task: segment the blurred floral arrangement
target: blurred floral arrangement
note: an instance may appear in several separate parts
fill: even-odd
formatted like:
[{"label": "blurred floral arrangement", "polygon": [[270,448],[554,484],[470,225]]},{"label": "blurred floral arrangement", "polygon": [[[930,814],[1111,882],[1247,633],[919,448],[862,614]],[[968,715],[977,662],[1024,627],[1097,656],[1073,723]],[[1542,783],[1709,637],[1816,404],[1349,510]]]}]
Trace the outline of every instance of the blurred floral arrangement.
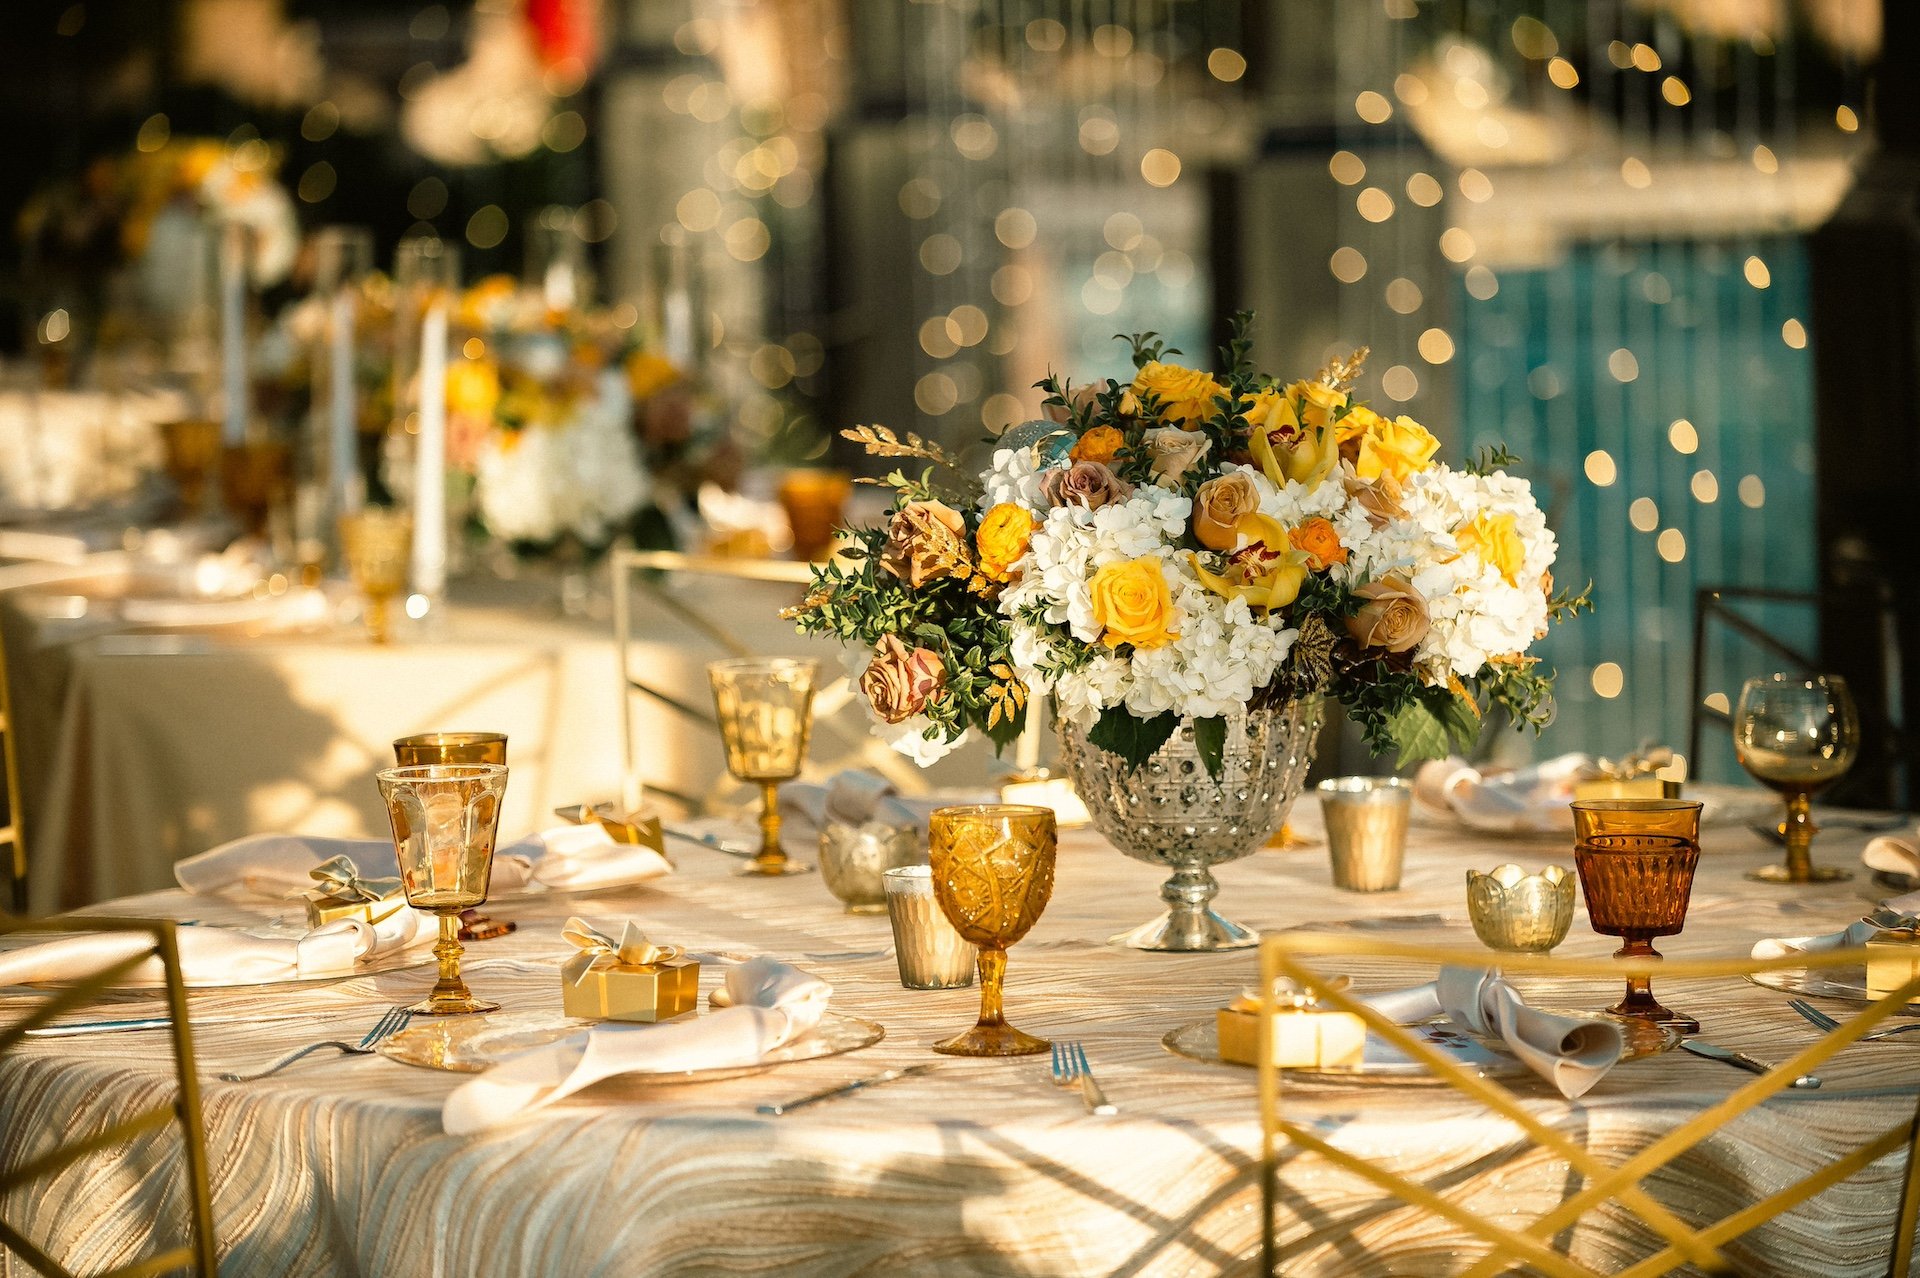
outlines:
[{"label": "blurred floral arrangement", "polygon": [[1230,710],[1319,694],[1341,701],[1375,750],[1412,760],[1470,746],[1491,706],[1537,729],[1552,719],[1551,677],[1527,651],[1553,620],[1586,606],[1586,597],[1553,594],[1554,539],[1526,481],[1505,472],[1515,459],[1496,449],[1458,470],[1436,460],[1440,442],[1410,417],[1382,417],[1350,394],[1365,350],[1307,380],[1281,383],[1248,364],[1250,315],[1238,316],[1219,376],[1177,365],[1152,333],[1132,337],[1135,379],[1074,388],[1052,376],[1043,381],[1048,417],[1007,431],[983,474],[967,473],[939,447],[874,426],[842,432],[875,454],[933,463],[917,476],[897,469],[880,482],[897,490],[887,525],[857,532],[846,562],[821,566],[807,600],[787,613],[805,633],[829,633],[874,652],[861,683],[883,739],[924,764],[941,757],[975,727],[1001,745],[1022,732],[1031,696],[1051,692],[1059,716],[1088,728],[1091,743],[1141,764],[1189,717],[1204,760],[1217,773]]}]

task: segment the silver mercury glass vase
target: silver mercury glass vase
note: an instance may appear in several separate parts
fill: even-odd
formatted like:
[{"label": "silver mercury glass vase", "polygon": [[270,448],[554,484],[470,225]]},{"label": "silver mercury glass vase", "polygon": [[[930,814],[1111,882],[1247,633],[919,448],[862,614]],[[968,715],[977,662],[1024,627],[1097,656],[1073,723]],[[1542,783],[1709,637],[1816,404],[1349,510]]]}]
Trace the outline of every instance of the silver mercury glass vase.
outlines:
[{"label": "silver mercury glass vase", "polygon": [[1191,719],[1183,719],[1172,737],[1137,770],[1122,758],[1089,743],[1086,730],[1064,722],[1058,725],[1064,760],[1098,831],[1129,857],[1171,868],[1160,894],[1170,908],[1163,917],[1111,938],[1113,943],[1151,951],[1220,951],[1254,946],[1258,934],[1215,913],[1210,904],[1220,888],[1211,867],[1247,856],[1265,843],[1284,822],[1310,766],[1321,719],[1321,702],[1317,697],[1229,714],[1219,782],[1210,778],[1196,746]]}]

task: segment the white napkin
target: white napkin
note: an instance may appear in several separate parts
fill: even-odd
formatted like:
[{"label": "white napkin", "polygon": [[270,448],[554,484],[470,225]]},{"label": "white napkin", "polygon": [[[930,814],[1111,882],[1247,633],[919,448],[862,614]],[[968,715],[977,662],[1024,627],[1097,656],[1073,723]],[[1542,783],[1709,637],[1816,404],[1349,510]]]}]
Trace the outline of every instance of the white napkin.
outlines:
[{"label": "white napkin", "polygon": [[1514,1055],[1568,1098],[1577,1098],[1592,1088],[1622,1056],[1625,1042],[1619,1026],[1610,1022],[1558,1015],[1530,1008],[1496,969],[1443,967],[1436,982],[1371,996],[1362,1001],[1397,1023],[1412,1024],[1442,1013],[1471,1032],[1501,1039]]},{"label": "white napkin", "polygon": [[918,834],[925,831],[929,812],[948,801],[923,798],[909,801],[898,794],[890,780],[868,769],[848,769],[833,776],[824,784],[799,781],[787,782],[779,787],[779,799],[786,822],[782,842],[792,841],[794,848],[811,852],[817,849],[820,830],[830,823],[859,826],[877,824],[892,828],[913,828]]},{"label": "white napkin", "polygon": [[453,1091],[444,1104],[442,1125],[449,1134],[462,1135],[489,1129],[551,1104],[602,1079],[637,1070],[660,1072],[750,1065],[816,1026],[826,1011],[832,988],[820,979],[770,958],[755,958],[728,970],[725,989],[733,1005],[698,1017],[686,1017],[650,1025],[605,1023],[513,1057]]},{"label": "white napkin", "polygon": [[1920,848],[1910,838],[1881,835],[1869,840],[1862,851],[1861,857],[1863,864],[1876,871],[1920,878]]},{"label": "white napkin", "polygon": [[[1837,932],[1798,937],[1766,938],[1755,943],[1750,953],[1753,958],[1778,958],[1797,952],[1817,952],[1862,946],[1883,929],[1862,919]],[[1904,915],[1920,912],[1920,890],[1886,899],[1880,907]]]},{"label": "white napkin", "polygon": [[1458,756],[1423,764],[1414,777],[1415,796],[1426,808],[1450,815],[1471,829],[1492,833],[1558,833],[1571,828],[1570,804],[1576,783],[1598,773],[1592,756],[1575,753],[1487,777]]},{"label": "white napkin", "polygon": [[[187,985],[231,985],[270,982],[348,972],[362,959],[408,946],[433,934],[432,924],[422,925],[425,916],[403,906],[376,926],[359,920],[334,921],[299,938],[264,938],[234,930],[208,926],[182,926],[176,932],[183,979]],[[67,981],[83,978],[151,944],[150,938],[136,933],[90,933],[0,953],[0,986],[46,981]],[[165,971],[157,959],[149,959],[124,978],[131,984],[161,983]]]},{"label": "white napkin", "polygon": [[[346,856],[364,878],[390,877],[398,873],[397,858],[391,840],[333,838],[288,834],[246,836],[174,864],[176,881],[189,893],[211,895],[234,887],[257,896],[276,899],[313,886],[308,871],[335,856]],[[517,890],[536,880],[550,887],[582,888],[620,881],[636,881],[669,873],[672,865],[651,848],[618,843],[597,825],[560,826],[497,848],[491,885],[495,891]]]}]

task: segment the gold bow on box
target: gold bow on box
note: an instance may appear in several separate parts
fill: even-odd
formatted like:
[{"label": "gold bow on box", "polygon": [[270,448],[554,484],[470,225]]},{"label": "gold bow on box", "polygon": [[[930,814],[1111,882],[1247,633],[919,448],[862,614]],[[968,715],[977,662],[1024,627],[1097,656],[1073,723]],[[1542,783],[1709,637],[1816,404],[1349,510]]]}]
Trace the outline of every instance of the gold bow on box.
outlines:
[{"label": "gold bow on box", "polygon": [[[1318,990],[1302,987],[1282,978],[1273,987],[1277,1008],[1270,1021],[1273,1059],[1278,1068],[1350,1069],[1361,1062],[1365,1041],[1365,1024],[1353,1014],[1319,1007]],[[1261,1000],[1258,990],[1247,989],[1217,1013],[1218,1049],[1223,1060],[1249,1065],[1258,1065]],[[1344,989],[1351,981],[1345,975],[1328,982],[1328,989]]]},{"label": "gold bow on box", "polygon": [[391,915],[401,904],[397,899],[403,886],[399,877],[364,878],[350,858],[341,854],[308,871],[317,885],[304,893],[309,928],[314,928],[344,919],[356,919],[374,924]]},{"label": "gold bow on box", "polygon": [[680,1015],[697,1008],[700,964],[685,957],[681,947],[654,944],[634,921],[626,920],[618,942],[578,916],[568,919],[562,934],[577,950],[563,965],[560,973],[565,1014],[576,1018],[652,1022]]},{"label": "gold bow on box", "polygon": [[598,824],[615,842],[636,846],[645,846],[665,856],[663,827],[659,816],[647,811],[626,815],[619,815],[611,803],[594,805],[580,804],[554,809],[555,815],[571,824],[582,825]]},{"label": "gold bow on box", "polygon": [[1657,746],[1628,755],[1617,761],[1604,758],[1594,759],[1594,773],[1575,784],[1574,797],[1579,800],[1648,798],[1680,798],[1687,769],[1686,761],[1667,747]]}]

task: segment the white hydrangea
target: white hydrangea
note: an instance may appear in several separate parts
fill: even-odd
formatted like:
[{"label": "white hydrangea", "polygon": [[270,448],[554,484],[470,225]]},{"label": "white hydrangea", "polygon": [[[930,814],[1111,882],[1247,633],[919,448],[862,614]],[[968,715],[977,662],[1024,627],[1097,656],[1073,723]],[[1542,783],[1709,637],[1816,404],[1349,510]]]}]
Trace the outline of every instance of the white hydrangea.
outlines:
[{"label": "white hydrangea", "polygon": [[924,768],[938,761],[953,751],[965,746],[971,739],[973,733],[969,729],[953,740],[946,740],[931,719],[924,715],[914,715],[896,724],[889,724],[873,715],[873,733],[892,749]]},{"label": "white hydrangea", "polygon": [[1044,512],[1047,507],[1041,491],[1041,477],[1049,465],[1040,459],[1036,446],[1019,448],[1002,448],[994,452],[991,465],[984,477],[984,492],[980,506],[982,512],[997,504],[1016,503],[1035,513]]},{"label": "white hydrangea", "polygon": [[648,497],[649,485],[629,429],[630,401],[624,378],[615,370],[601,375],[594,395],[584,398],[572,419],[556,427],[534,425],[513,433],[491,431],[477,456],[475,497],[482,520],[491,534],[505,540],[550,543],[570,533],[589,546],[604,546]]}]

